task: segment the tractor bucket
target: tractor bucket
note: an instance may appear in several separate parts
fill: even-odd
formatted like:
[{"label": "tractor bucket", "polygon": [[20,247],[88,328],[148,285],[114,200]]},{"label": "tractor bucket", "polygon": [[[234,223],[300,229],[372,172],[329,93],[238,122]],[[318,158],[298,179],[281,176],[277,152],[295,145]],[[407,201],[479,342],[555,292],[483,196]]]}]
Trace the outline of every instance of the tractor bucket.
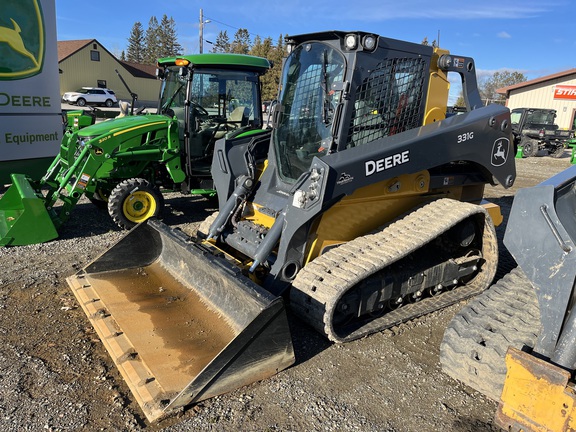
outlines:
[{"label": "tractor bucket", "polygon": [[57,238],[58,234],[47,210],[42,196],[36,192],[30,184],[25,175],[17,174],[11,174],[12,184],[0,199],[0,246],[14,246],[41,243]]},{"label": "tractor bucket", "polygon": [[149,421],[154,421],[192,404],[271,376],[293,364],[294,353],[283,299],[272,295],[241,274],[238,268],[191,242],[179,231],[174,231],[155,219],[137,226],[110,249],[77,274],[67,279],[68,283]]}]

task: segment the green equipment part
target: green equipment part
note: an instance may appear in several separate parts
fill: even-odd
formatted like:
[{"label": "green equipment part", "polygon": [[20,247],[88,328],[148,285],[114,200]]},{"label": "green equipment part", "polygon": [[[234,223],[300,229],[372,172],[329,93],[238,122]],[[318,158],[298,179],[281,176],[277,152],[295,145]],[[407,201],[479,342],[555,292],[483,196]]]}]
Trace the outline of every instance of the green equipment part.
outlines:
[{"label": "green equipment part", "polygon": [[14,246],[45,242],[57,238],[58,234],[44,206],[42,199],[38,197],[37,193],[30,185],[26,177],[23,175],[11,174],[12,185],[6,192],[0,201],[0,246]]},{"label": "green equipment part", "polygon": [[[66,113],[67,126],[57,155],[40,181],[24,176],[18,176],[18,184],[14,184],[0,200],[0,208],[7,210],[0,217],[0,226],[5,227],[0,238],[0,246],[32,244],[53,239],[58,236],[28,235],[33,231],[45,230],[47,225],[53,234],[70,218],[73,208],[84,195],[97,206],[106,209],[115,223],[122,228],[129,229],[153,216],[160,217],[164,203],[162,190],[177,191],[187,194],[212,196],[216,194],[211,176],[212,155],[215,141],[224,138],[231,140],[265,133],[262,112],[260,76],[271,67],[269,61],[263,58],[236,54],[203,54],[159,59],[158,64],[158,77],[162,82],[156,115],[138,110],[133,116],[123,112],[115,118],[96,123],[96,111],[75,110]],[[35,209],[34,217],[26,214],[31,208]],[[44,220],[43,225],[37,225],[36,220]],[[19,211],[17,219],[11,211]],[[41,218],[36,214],[44,212]]]}]

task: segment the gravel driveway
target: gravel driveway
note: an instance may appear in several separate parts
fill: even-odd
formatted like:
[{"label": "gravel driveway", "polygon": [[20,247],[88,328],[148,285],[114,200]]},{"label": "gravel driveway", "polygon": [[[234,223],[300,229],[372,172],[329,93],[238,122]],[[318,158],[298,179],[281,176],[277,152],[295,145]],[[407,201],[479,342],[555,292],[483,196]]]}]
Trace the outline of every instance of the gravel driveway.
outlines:
[{"label": "gravel driveway", "polygon": [[[61,230],[61,239],[44,244],[0,249],[0,385],[0,430],[11,431],[159,431],[235,430],[330,431],[352,430],[371,431],[492,431],[491,421],[497,405],[472,390],[456,382],[441,372],[438,357],[439,346],[445,326],[464,302],[378,334],[343,345],[331,344],[290,316],[290,322],[297,360],[295,365],[270,379],[204,402],[170,419],[149,425],[66,284],[65,279],[107,249],[123,235],[112,223],[105,212],[99,211],[84,198],[74,211],[70,220]],[[540,157],[518,160],[518,179],[513,190],[489,187],[486,194],[508,211],[516,188],[534,185],[569,166],[568,151],[562,158]],[[168,209],[165,223],[189,231],[214,210],[208,200],[171,194],[167,200]]]}]

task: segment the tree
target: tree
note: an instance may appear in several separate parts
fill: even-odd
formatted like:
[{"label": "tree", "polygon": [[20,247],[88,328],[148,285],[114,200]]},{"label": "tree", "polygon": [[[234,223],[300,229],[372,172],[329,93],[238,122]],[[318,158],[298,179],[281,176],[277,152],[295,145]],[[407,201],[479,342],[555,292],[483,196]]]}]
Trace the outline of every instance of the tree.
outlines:
[{"label": "tree", "polygon": [[431,44],[428,42],[428,38],[426,37],[425,36],[421,43],[422,45],[429,46],[431,45],[434,49],[435,48],[438,46],[436,40],[433,40]]},{"label": "tree", "polygon": [[143,58],[143,62],[147,64],[156,64],[157,60],[160,56],[159,31],[159,27],[157,19],[155,16],[152,16],[149,21],[147,29],[145,35],[145,54]]},{"label": "tree", "polygon": [[230,52],[230,43],[229,38],[226,31],[220,31],[212,48],[212,52],[215,53],[223,53]]},{"label": "tree", "polygon": [[247,54],[250,52],[251,44],[250,37],[249,33],[247,29],[241,29],[243,28],[237,30],[235,34],[233,42],[230,45],[230,52],[240,54]]},{"label": "tree", "polygon": [[250,54],[265,57],[271,62],[272,67],[265,75],[261,77],[262,87],[262,100],[274,100],[277,96],[281,78],[282,62],[286,52],[286,46],[283,34],[281,34],[278,39],[276,45],[272,45],[272,39],[268,38],[261,42],[257,36],[256,38]]},{"label": "tree", "polygon": [[482,100],[485,104],[492,103],[505,103],[505,96],[497,93],[496,90],[505,87],[520,83],[527,80],[526,76],[522,73],[517,71],[501,70],[503,71],[498,71],[483,80],[479,85],[479,89]]},{"label": "tree", "polygon": [[272,64],[272,69],[261,77],[262,89],[262,100],[271,100],[276,97],[279,80],[279,75],[277,72],[279,63],[281,67],[281,56],[278,62],[276,50],[272,43],[272,38],[268,37],[262,41],[261,36],[256,36],[252,47],[249,54],[260,57],[267,58]]},{"label": "tree", "polygon": [[143,61],[145,49],[144,38],[144,32],[142,24],[138,20],[133,26],[130,35],[128,39],[128,45],[126,55],[126,60],[132,62],[140,63]]},{"label": "tree", "polygon": [[[520,72],[504,70],[502,71],[497,71],[490,75],[488,75],[478,79],[478,88],[482,102],[485,105],[492,103],[498,103],[504,105],[506,101],[505,96],[497,93],[496,90],[505,87],[523,82],[527,80],[526,76]],[[461,90],[459,97],[456,101],[455,106],[465,107],[465,103],[463,93]]]},{"label": "tree", "polygon": [[180,55],[183,47],[178,43],[174,19],[171,16],[169,20],[166,14],[164,14],[161,21],[158,29],[159,47],[158,58],[165,57],[170,57]]}]

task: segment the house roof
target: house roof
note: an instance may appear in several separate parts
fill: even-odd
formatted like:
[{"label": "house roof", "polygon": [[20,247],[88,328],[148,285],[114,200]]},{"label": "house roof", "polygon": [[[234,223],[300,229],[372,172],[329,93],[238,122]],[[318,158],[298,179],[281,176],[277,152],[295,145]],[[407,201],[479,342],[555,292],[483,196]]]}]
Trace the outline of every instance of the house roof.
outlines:
[{"label": "house roof", "polygon": [[80,40],[58,41],[57,45],[58,47],[58,61],[59,63],[66,59],[90,44],[96,43],[106,51],[135,77],[156,79],[156,66],[123,61],[119,60],[95,39],[83,39],[85,40]]},{"label": "house roof", "polygon": [[156,66],[154,65],[143,64],[118,60],[132,75],[136,77],[149,78],[156,78]]},{"label": "house roof", "polygon": [[563,78],[567,76],[576,74],[576,67],[565,71],[541,77],[531,80],[509,86],[497,89],[496,92],[500,94],[508,96],[509,92],[513,90],[519,89],[533,85],[560,78]]},{"label": "house roof", "polygon": [[76,40],[62,41],[58,41],[57,45],[58,53],[58,61],[59,63],[72,55],[94,41],[97,41],[94,39],[87,39],[83,40]]}]

